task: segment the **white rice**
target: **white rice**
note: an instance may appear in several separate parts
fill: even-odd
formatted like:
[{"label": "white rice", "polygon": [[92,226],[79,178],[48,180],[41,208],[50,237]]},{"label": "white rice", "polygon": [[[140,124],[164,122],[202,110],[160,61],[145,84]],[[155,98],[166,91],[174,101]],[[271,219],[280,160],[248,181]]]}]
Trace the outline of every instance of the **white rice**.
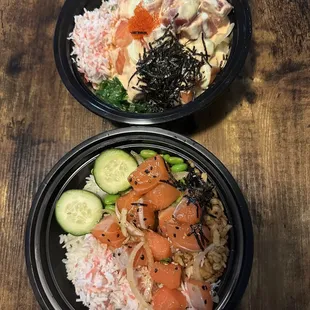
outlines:
[{"label": "white rice", "polygon": [[95,180],[94,175],[91,174],[89,177],[86,177],[86,184],[83,189],[85,190],[93,193],[100,197],[102,200],[106,194],[107,196],[107,193],[102,190],[97,184]]},{"label": "white rice", "polygon": [[69,235],[60,235],[60,242],[67,251],[66,257],[63,261],[65,265],[67,273],[67,278],[74,284],[76,294],[80,297],[76,300],[81,302],[92,310],[111,309],[120,309],[131,310],[138,309],[138,301],[132,293],[124,271],[120,269],[113,256],[113,252],[106,245],[101,243],[94,237],[90,234],[78,237]]},{"label": "white rice", "polygon": [[111,74],[111,70],[109,54],[109,47],[112,43],[112,34],[118,13],[116,9],[118,0],[110,0],[106,2],[103,0],[101,7],[97,8],[92,11],[88,11],[84,8],[84,14],[75,16],[75,26],[68,39],[72,40],[74,44],[71,55],[76,57],[72,59],[77,63],[78,70],[82,73],[87,81],[98,84],[107,78]]}]

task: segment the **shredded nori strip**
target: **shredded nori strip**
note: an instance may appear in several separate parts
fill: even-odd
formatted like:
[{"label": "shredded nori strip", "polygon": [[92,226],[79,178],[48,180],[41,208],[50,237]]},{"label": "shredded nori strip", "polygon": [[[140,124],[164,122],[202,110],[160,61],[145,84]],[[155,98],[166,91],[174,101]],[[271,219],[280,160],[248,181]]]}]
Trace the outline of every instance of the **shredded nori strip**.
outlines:
[{"label": "shredded nori strip", "polygon": [[131,203],[131,205],[136,206],[147,206],[149,205],[145,203],[141,203],[137,202],[138,203]]},{"label": "shredded nori strip", "polygon": [[201,71],[201,67],[208,61],[208,55],[205,47],[205,53],[197,53],[195,49],[191,50],[184,45],[180,43],[178,39],[172,31],[170,26],[160,38],[149,44],[149,49],[144,48],[144,53],[139,59],[136,66],[136,71],[131,78],[129,83],[136,74],[138,77],[138,83],[133,88],[139,91],[142,95],[143,101],[148,103],[154,110],[162,111],[182,104],[180,93],[183,92],[193,91],[195,87],[203,78]]}]

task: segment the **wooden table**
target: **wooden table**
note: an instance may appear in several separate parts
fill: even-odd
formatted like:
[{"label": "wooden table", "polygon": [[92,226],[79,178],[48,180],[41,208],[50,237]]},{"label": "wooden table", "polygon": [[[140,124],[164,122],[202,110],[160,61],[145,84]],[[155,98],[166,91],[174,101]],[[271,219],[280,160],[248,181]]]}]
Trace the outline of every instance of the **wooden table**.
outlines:
[{"label": "wooden table", "polygon": [[[255,253],[252,277],[239,309],[261,310],[274,309],[303,310],[310,309],[310,81],[310,2],[306,0],[261,0],[251,2],[254,32],[252,48],[244,70],[225,95],[218,99],[211,109],[195,117],[196,123],[188,134],[215,154],[229,169],[240,185],[248,200],[255,233]],[[15,0],[0,0],[0,117],[1,121],[0,134],[1,149],[0,160],[0,309],[39,309],[29,284],[25,268],[23,239],[26,220],[34,194],[46,174],[65,153],[82,141],[103,131],[114,128],[113,124],[91,113],[75,101],[62,84],[55,67],[52,48],[54,26],[63,1]]]}]

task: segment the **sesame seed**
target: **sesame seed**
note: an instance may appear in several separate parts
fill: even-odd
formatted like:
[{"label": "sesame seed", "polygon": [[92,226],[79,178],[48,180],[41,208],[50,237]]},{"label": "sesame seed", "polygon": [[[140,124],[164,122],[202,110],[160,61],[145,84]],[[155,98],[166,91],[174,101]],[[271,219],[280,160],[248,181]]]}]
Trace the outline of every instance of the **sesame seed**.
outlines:
[{"label": "sesame seed", "polygon": [[178,267],[175,267],[175,270],[178,270]]},{"label": "sesame seed", "polygon": [[136,186],[138,183],[137,181],[134,182]]},{"label": "sesame seed", "polygon": [[120,234],[117,234],[117,238],[121,237],[120,236]]},{"label": "sesame seed", "polygon": [[102,237],[106,236],[104,235],[106,234],[102,234]]},{"label": "sesame seed", "polygon": [[157,273],[158,271],[157,267],[156,269],[155,267],[154,272]]},{"label": "sesame seed", "polygon": [[128,248],[131,249],[133,247],[129,245],[128,244]]},{"label": "sesame seed", "polygon": [[176,238],[176,234],[175,233],[173,234],[174,238]]},{"label": "sesame seed", "polygon": [[116,256],[114,252],[113,255],[114,258]]},{"label": "sesame seed", "polygon": [[121,253],[118,253],[118,256],[121,256]]},{"label": "sesame seed", "polygon": [[204,300],[204,304],[207,304],[207,300]]},{"label": "sesame seed", "polygon": [[179,227],[178,226],[174,227],[178,230],[179,230]]},{"label": "sesame seed", "polygon": [[153,170],[153,167],[151,165],[150,170]]},{"label": "sesame seed", "polygon": [[144,221],[148,220],[146,219],[148,218],[143,218]]},{"label": "sesame seed", "polygon": [[144,256],[143,253],[140,257],[141,260],[144,260]]},{"label": "sesame seed", "polygon": [[107,241],[110,242],[111,242],[109,238]]}]

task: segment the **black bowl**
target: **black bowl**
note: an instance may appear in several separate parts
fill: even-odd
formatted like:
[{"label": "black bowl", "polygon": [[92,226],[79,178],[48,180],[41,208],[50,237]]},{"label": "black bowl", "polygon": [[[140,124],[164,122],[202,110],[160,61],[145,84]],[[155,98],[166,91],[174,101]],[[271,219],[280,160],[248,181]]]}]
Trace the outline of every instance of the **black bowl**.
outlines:
[{"label": "black bowl", "polygon": [[54,39],[54,54],[57,68],[63,82],[69,91],[80,103],[93,112],[101,116],[117,122],[140,125],[146,125],[164,123],[182,118],[210,105],[218,95],[222,93],[227,88],[240,72],[244,64],[248,51],[252,32],[251,23],[251,15],[247,0],[231,0],[234,9],[230,16],[231,21],[236,25],[233,31],[233,37],[230,56],[225,67],[217,76],[215,80],[209,88],[192,102],[185,105],[171,109],[161,113],[141,114],[120,111],[97,97],[88,87],[83,80],[82,76],[77,70],[71,59],[70,54],[72,47],[71,42],[67,39],[74,27],[74,16],[82,13],[85,6],[89,11],[100,6],[102,0],[66,0],[58,19]]},{"label": "black bowl", "polygon": [[253,234],[251,221],[246,202],[238,186],[231,175],[219,160],[203,147],[192,140],[178,134],[157,128],[141,127],[133,127],[105,132],[84,142],[75,148],[60,160],[47,176],[41,185],[36,195],[28,218],[25,241],[25,250],[27,269],[31,284],[37,299],[43,309],[86,309],[81,303],[77,303],[74,288],[66,277],[65,266],[62,262],[65,252],[59,243],[59,234],[64,233],[56,221],[54,214],[55,203],[64,190],[83,187],[85,183],[85,177],[89,175],[95,158],[104,150],[110,148],[119,148],[127,150],[139,150],[146,148],[165,151],[187,159],[191,159],[201,171],[207,172],[209,177],[216,185],[220,198],[224,205],[229,222],[233,225],[229,235],[229,242],[230,254],[226,271],[223,277],[219,291],[220,302],[215,309],[233,309],[240,300],[246,288],[250,274],[253,256]]}]

